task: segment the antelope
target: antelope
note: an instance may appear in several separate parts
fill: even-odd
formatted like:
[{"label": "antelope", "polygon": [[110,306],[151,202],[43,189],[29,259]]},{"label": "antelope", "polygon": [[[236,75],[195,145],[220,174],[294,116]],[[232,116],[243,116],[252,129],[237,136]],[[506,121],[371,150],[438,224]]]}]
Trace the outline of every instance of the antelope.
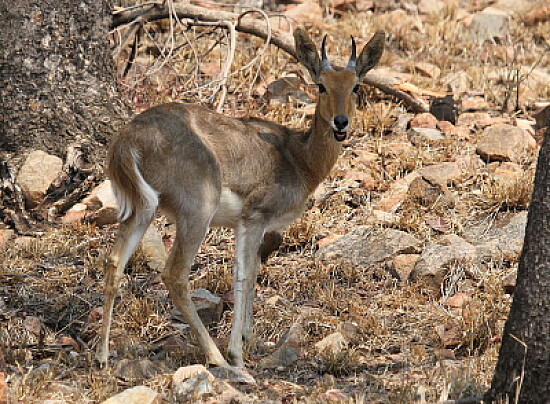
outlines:
[{"label": "antelope", "polygon": [[120,229],[106,271],[102,328],[95,358],[103,365],[108,363],[109,337],[114,301],[124,268],[147,229],[159,207],[175,221],[177,229],[174,243],[161,276],[172,300],[196,336],[209,364],[233,369],[220,352],[198,315],[189,292],[190,268],[209,227],[222,226],[235,229],[236,255],[233,284],[234,296],[234,313],[227,355],[229,362],[237,368],[244,368],[243,342],[252,339],[253,301],[262,252],[266,248],[261,240],[291,223],[304,209],[308,197],[328,174],[338,158],[355,112],[356,95],[364,75],[378,63],[383,51],[385,34],[378,30],[357,58],[355,40],[351,38],[351,56],[346,68],[333,68],[327,58],[325,47],[326,35],[322,42],[320,59],[316,46],[302,29],[298,28],[294,33],[297,59],[307,70],[319,89],[318,103],[310,130],[304,133],[295,132],[281,125],[256,118],[230,118],[193,104],[171,103],[153,107],[138,115],[114,136],[108,152],[108,172],[119,208]]}]

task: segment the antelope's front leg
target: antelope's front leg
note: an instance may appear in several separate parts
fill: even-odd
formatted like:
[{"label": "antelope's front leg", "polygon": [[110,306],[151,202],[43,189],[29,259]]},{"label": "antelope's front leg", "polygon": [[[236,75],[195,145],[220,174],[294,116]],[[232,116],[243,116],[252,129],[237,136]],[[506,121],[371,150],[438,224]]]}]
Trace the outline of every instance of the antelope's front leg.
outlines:
[{"label": "antelope's front leg", "polygon": [[247,301],[250,301],[250,294],[254,292],[254,287],[260,263],[260,258],[259,249],[265,229],[261,225],[247,223],[238,225],[235,233],[236,237],[236,255],[233,286],[235,303],[232,327],[228,351],[228,357],[233,364],[238,367],[244,367],[243,350],[243,330],[247,315]]}]

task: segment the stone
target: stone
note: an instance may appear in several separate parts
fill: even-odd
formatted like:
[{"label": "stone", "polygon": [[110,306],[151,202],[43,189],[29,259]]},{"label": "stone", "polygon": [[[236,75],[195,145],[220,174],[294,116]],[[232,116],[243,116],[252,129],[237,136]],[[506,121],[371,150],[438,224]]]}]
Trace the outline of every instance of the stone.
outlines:
[{"label": "stone", "polygon": [[126,381],[137,381],[150,378],[157,375],[161,372],[157,365],[156,365],[151,361],[147,359],[137,359],[135,360],[123,359],[118,361],[113,371],[113,376]]},{"label": "stone", "polygon": [[334,242],[343,236],[336,234],[329,234],[329,235],[321,239],[317,242],[318,247],[321,248]]},{"label": "stone", "polygon": [[83,203],[87,206],[89,210],[94,211],[93,218],[99,226],[110,224],[115,224],[118,220],[117,216],[118,214],[118,206],[112,189],[110,180],[105,180],[91,192],[89,196],[84,199]]},{"label": "stone", "polygon": [[440,0],[420,0],[417,5],[419,14],[436,14],[442,12],[444,8],[445,4],[445,2]]},{"label": "stone", "polygon": [[283,77],[273,81],[267,86],[267,90],[266,97],[270,100],[275,100],[279,102],[286,102],[290,99],[299,100],[303,102],[310,103],[311,101],[307,94],[300,88],[302,81],[299,77],[293,76]]},{"label": "stone", "polygon": [[507,12],[492,7],[488,7],[473,17],[469,29],[470,38],[478,42],[491,41],[495,39],[503,40],[509,35],[510,29],[510,17]]},{"label": "stone", "polygon": [[390,260],[397,255],[402,254],[410,254],[420,252],[421,242],[415,237],[405,232],[389,228],[383,229],[373,229],[368,226],[360,226],[342,237],[337,241],[319,249],[318,255],[322,260],[329,261],[341,260],[349,262],[358,267],[372,267]]},{"label": "stone", "polygon": [[80,221],[85,218],[88,213],[88,209],[86,205],[82,203],[77,203],[70,208],[65,214],[62,219],[62,223],[66,224],[78,221]]},{"label": "stone", "polygon": [[497,178],[504,182],[517,180],[525,172],[519,164],[511,162],[493,162],[488,164],[487,165],[487,171]]},{"label": "stone", "polygon": [[421,113],[413,117],[413,118],[410,122],[410,128],[426,128],[435,129],[438,121],[436,117],[430,113]]},{"label": "stone", "polygon": [[386,212],[382,210],[374,209],[371,214],[367,219],[367,223],[371,224],[389,226],[393,226],[398,224],[400,220],[400,216],[394,213]]},{"label": "stone", "polygon": [[304,339],[305,332],[302,325],[299,323],[294,323],[284,335],[280,339],[275,348],[274,352],[260,360],[259,367],[266,369],[287,368],[296,362],[302,355],[300,344]]},{"label": "stone", "polygon": [[[204,324],[207,326],[209,325],[218,324],[221,319],[223,312],[223,303],[221,298],[212,294],[211,292],[203,288],[199,288],[194,291],[191,296],[192,300],[194,303],[199,316]],[[175,306],[170,314],[172,318],[185,324],[186,322],[183,316]]]},{"label": "stone", "polygon": [[473,96],[462,99],[461,106],[463,111],[473,111],[488,110],[492,106],[481,96]]},{"label": "stone", "polygon": [[173,395],[177,402],[195,402],[202,401],[201,398],[208,394],[214,393],[214,387],[210,379],[208,374],[203,372],[196,375],[184,381],[176,386],[173,390]]},{"label": "stone", "polygon": [[438,285],[442,282],[448,270],[448,266],[456,262],[473,262],[477,256],[477,252],[476,247],[457,235],[452,234],[439,237],[435,242],[426,245],[411,274],[411,279],[426,279],[431,280]]},{"label": "stone", "polygon": [[457,162],[444,162],[438,164],[430,165],[418,170],[418,173],[425,179],[432,182],[448,185],[460,182],[465,176],[465,172]]},{"label": "stone", "polygon": [[411,63],[410,69],[413,73],[414,72],[416,71],[421,73],[422,75],[433,78],[438,78],[441,74],[441,69],[437,66],[431,63],[423,62],[416,62],[412,64]]},{"label": "stone", "polygon": [[480,157],[486,161],[511,161],[519,163],[532,156],[536,147],[536,141],[532,136],[517,127],[505,124],[499,124],[486,128],[483,132],[477,144],[476,152]]},{"label": "stone", "polygon": [[514,293],[517,282],[517,269],[513,269],[508,275],[506,275],[502,281],[502,284],[504,292],[508,294],[512,294]]},{"label": "stone", "polygon": [[411,182],[408,192],[407,199],[426,207],[435,207],[452,208],[455,204],[455,198],[450,192],[445,184],[430,180],[429,178],[419,177]]},{"label": "stone", "polygon": [[411,273],[413,271],[414,267],[420,256],[419,254],[401,254],[393,258],[389,269],[393,276],[394,276],[402,282],[408,281]]},{"label": "stone", "polygon": [[337,353],[348,347],[348,342],[340,332],[336,332],[331,334],[330,334],[314,345],[316,349],[319,353],[326,352]]},{"label": "stone", "polygon": [[172,376],[172,387],[174,388],[179,385],[183,382],[190,378],[194,377],[202,373],[206,374],[208,379],[212,382],[216,379],[204,366],[199,364],[184,366],[177,369]]},{"label": "stone", "polygon": [[417,171],[405,175],[407,176],[393,182],[388,190],[383,195],[378,203],[375,207],[378,211],[379,210],[386,212],[394,213],[401,205],[405,199],[410,185],[412,181],[421,176]]},{"label": "stone", "polygon": [[477,250],[478,261],[483,262],[488,262],[501,259],[508,260],[514,262],[518,260],[522,250],[525,234],[525,229],[527,221],[527,212],[521,212],[502,222],[498,221],[494,227],[487,229],[487,225],[482,225],[464,230],[464,236],[468,241],[476,246]]},{"label": "stone", "polygon": [[162,237],[162,235],[154,224],[150,225],[141,241],[141,248],[146,258],[148,266],[152,269],[161,272],[165,265],[168,256],[166,250]]},{"label": "stone", "polygon": [[463,126],[471,128],[475,127],[478,123],[491,118],[489,114],[485,112],[468,112],[466,113],[462,113],[458,118],[457,122],[457,126]]},{"label": "stone", "polygon": [[471,300],[471,294],[467,293],[455,293],[454,295],[446,299],[443,305],[452,308],[461,308],[467,303]]},{"label": "stone", "polygon": [[136,386],[117,394],[102,402],[102,404],[160,404],[163,402],[162,398],[159,393],[156,392],[150,388],[145,386]]},{"label": "stone", "polygon": [[422,145],[436,145],[440,143],[445,140],[445,137],[439,129],[426,128],[416,127],[417,128],[412,128],[407,132],[407,137],[412,144],[417,146]]},{"label": "stone", "polygon": [[525,119],[516,118],[514,121],[515,126],[516,126],[520,128],[530,135],[533,136],[535,135],[536,131],[535,132],[536,121]]},{"label": "stone", "polygon": [[26,205],[30,208],[35,207],[42,202],[48,189],[54,180],[58,177],[61,172],[63,167],[63,163],[61,159],[57,157],[44,152],[39,149],[30,153],[21,167],[17,176],[17,183],[20,187],[25,199]]}]

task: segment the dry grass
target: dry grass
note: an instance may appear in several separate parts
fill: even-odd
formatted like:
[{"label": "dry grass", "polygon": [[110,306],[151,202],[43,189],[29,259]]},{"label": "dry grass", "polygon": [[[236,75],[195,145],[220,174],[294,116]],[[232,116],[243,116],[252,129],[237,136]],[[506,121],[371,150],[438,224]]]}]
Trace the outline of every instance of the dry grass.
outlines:
[{"label": "dry grass", "polygon": [[[327,236],[348,233],[354,226],[369,223],[369,215],[390,185],[407,174],[428,165],[455,160],[459,156],[475,157],[475,141],[481,131],[475,127],[468,139],[452,137],[438,146],[415,146],[390,129],[404,109],[376,91],[362,89],[362,96],[369,100],[361,105],[354,120],[355,133],[345,145],[342,155],[314,205],[285,232],[283,245],[260,270],[255,307],[255,331],[259,344],[247,347],[248,363],[260,383],[254,391],[258,398],[292,402],[327,402],[326,390],[341,389],[349,398],[343,402],[368,403],[414,403],[424,397],[429,401],[477,396],[488,386],[498,353],[499,337],[511,298],[503,292],[502,279],[517,264],[511,260],[496,261],[487,269],[456,263],[441,289],[419,282],[401,283],[387,275],[383,269],[359,268],[338,262],[322,263],[315,258],[318,240]],[[36,403],[59,397],[70,403],[98,402],[131,385],[148,384],[170,398],[168,377],[179,366],[203,360],[199,351],[174,352],[160,360],[165,373],[154,378],[127,383],[93,366],[92,353],[97,339],[98,323],[88,323],[88,313],[101,305],[104,263],[113,241],[115,228],[78,224],[53,228],[39,238],[20,238],[0,247],[0,292],[5,302],[1,305],[0,356],[8,365],[10,394],[21,402]],[[388,46],[382,64],[407,75],[407,80],[421,88],[444,91],[449,83],[463,91],[483,93],[495,116],[516,105],[509,74],[520,69],[520,107],[526,111],[534,99],[550,98],[550,87],[534,80],[531,67],[550,68],[550,59],[544,49],[550,22],[527,29],[513,17],[510,44],[501,49],[478,45],[469,39],[465,27],[456,19],[459,2],[448,2],[442,16],[425,18],[419,28],[388,22],[373,14],[327,16],[322,31],[329,34],[328,53],[346,55],[350,34],[366,39],[379,26],[388,31]],[[203,66],[223,63],[223,52],[208,28],[186,32],[196,48],[178,47],[170,64],[145,76],[159,52],[152,40],[162,44],[165,35],[151,25],[151,41],[140,50],[140,57],[122,85],[138,111],[158,102],[188,99],[215,106],[214,84],[207,84],[212,77],[196,68],[195,55],[199,55]],[[427,224],[427,219],[443,217],[448,224],[448,233],[460,234],[474,219],[527,208],[532,188],[534,162],[526,160],[524,174],[511,181],[504,182],[479,169],[448,189],[456,201],[454,208],[427,206],[414,200],[405,200],[396,213],[400,219],[393,226],[411,233],[427,242],[442,233]],[[119,358],[151,358],[158,353],[158,341],[173,334],[193,343],[192,337],[173,328],[170,317],[171,303],[157,273],[149,270],[146,257],[139,250],[129,263],[116,304],[112,340]],[[235,116],[257,115],[299,129],[306,129],[311,112],[310,104],[291,98],[286,102],[271,103],[261,96],[261,88],[275,78],[296,73],[298,67],[283,53],[270,48],[262,62],[230,77],[224,113]],[[191,279],[193,288],[205,288],[220,296],[231,290],[234,245],[232,231],[211,230],[196,260]],[[264,371],[255,366],[275,342],[297,321],[303,326],[302,356],[294,367],[279,371]],[[338,353],[313,351],[312,345],[339,329],[351,323],[356,331],[348,347]],[[251,60],[262,41],[240,38],[233,70]],[[441,292],[446,296],[459,292],[472,294],[468,303],[458,310],[442,305]],[[436,330],[437,324],[456,331],[458,344],[445,347]],[[79,353],[52,346],[60,335],[75,338],[82,349]],[[222,321],[212,331],[221,341],[229,335],[231,311],[226,309]],[[423,76],[410,62],[430,62],[442,71],[438,77]],[[371,175],[374,185],[366,187],[344,175],[349,170]],[[42,325],[34,334],[31,325],[35,316]]]}]

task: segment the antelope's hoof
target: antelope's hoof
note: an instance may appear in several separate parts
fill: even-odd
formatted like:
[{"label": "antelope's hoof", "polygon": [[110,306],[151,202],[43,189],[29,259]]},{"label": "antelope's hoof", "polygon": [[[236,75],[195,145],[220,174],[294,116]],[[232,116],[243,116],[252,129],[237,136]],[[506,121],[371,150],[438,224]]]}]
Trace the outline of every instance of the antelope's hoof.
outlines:
[{"label": "antelope's hoof", "polygon": [[215,377],[220,379],[226,381],[234,383],[254,385],[256,384],[254,377],[243,368],[239,368],[231,366],[225,366],[219,367],[209,368],[209,370]]}]

